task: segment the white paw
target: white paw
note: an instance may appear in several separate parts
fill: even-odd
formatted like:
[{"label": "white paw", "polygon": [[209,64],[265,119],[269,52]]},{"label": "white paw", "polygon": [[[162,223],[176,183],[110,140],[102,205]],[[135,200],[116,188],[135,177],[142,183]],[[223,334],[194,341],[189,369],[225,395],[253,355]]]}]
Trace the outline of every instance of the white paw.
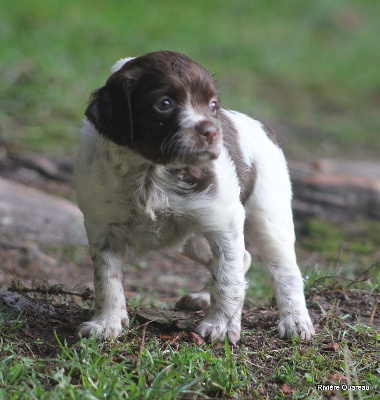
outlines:
[{"label": "white paw", "polygon": [[280,321],[277,329],[280,337],[285,339],[289,339],[293,337],[299,336],[303,340],[310,341],[315,334],[315,330],[309,316],[307,311],[295,313],[290,313],[285,315],[280,318]]},{"label": "white paw", "polygon": [[208,339],[212,341],[216,340],[223,341],[227,331],[227,326],[224,324],[213,323],[206,321],[208,320],[204,320],[196,327],[195,332],[201,336]]},{"label": "white paw", "polygon": [[240,339],[241,333],[241,313],[238,313],[236,316],[232,317],[228,324],[227,335],[229,340],[232,344],[236,344]]},{"label": "white paw", "polygon": [[111,338],[115,338],[119,336],[122,332],[122,325],[129,325],[129,320],[127,312],[122,315],[108,314],[96,315],[89,321],[82,323],[78,328],[78,335],[85,337],[93,337],[106,339]]},{"label": "white paw", "polygon": [[210,293],[203,291],[196,293],[191,293],[184,296],[176,303],[175,308],[185,310],[189,310],[196,311],[208,309],[210,305]]},{"label": "white paw", "polygon": [[218,340],[223,341],[226,335],[231,343],[235,344],[239,341],[241,332],[241,322],[240,315],[238,319],[234,317],[226,324],[221,321],[217,322],[213,322],[207,318],[204,320],[197,326],[195,331],[201,336],[211,341]]}]

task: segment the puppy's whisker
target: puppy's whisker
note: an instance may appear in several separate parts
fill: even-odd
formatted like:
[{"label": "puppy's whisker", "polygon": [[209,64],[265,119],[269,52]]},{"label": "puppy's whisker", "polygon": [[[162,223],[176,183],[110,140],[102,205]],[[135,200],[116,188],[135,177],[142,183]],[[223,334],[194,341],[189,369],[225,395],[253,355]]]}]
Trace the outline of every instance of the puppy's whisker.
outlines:
[{"label": "puppy's whisker", "polygon": [[164,158],[166,153],[168,156],[170,153],[171,148],[175,146],[179,141],[178,139],[180,136],[181,132],[177,132],[171,137],[163,142],[160,149],[160,153]]}]

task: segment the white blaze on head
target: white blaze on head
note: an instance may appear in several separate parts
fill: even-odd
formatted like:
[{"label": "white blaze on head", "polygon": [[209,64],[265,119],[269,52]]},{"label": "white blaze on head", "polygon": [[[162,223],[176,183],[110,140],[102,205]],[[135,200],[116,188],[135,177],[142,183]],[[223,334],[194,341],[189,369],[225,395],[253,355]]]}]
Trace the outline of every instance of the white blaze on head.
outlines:
[{"label": "white blaze on head", "polygon": [[199,123],[204,121],[208,118],[203,114],[194,109],[194,107],[188,102],[185,106],[181,113],[181,126],[184,128],[192,128]]},{"label": "white blaze on head", "polygon": [[129,57],[118,60],[115,64],[114,64],[110,71],[113,73],[117,71],[122,68],[125,64],[126,63],[136,58],[137,57]]}]

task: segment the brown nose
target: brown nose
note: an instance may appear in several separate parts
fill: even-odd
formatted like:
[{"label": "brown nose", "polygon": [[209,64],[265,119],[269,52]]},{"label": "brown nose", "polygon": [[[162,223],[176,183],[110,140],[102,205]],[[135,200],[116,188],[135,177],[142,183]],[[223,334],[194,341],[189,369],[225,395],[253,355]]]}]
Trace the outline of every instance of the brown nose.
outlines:
[{"label": "brown nose", "polygon": [[196,127],[197,132],[201,134],[206,142],[210,145],[214,142],[218,135],[218,130],[216,127],[212,122],[208,121],[201,121]]}]

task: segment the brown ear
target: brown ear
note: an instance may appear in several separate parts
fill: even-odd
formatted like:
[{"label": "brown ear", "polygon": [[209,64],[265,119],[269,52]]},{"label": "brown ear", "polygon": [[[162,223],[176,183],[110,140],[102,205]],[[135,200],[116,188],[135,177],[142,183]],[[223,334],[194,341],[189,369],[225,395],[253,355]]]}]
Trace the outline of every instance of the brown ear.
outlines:
[{"label": "brown ear", "polygon": [[118,76],[113,76],[107,81],[106,85],[97,90],[92,93],[89,104],[85,112],[86,117],[103,136],[120,145],[129,145],[133,140],[133,121],[130,97],[135,81],[119,74]]}]

